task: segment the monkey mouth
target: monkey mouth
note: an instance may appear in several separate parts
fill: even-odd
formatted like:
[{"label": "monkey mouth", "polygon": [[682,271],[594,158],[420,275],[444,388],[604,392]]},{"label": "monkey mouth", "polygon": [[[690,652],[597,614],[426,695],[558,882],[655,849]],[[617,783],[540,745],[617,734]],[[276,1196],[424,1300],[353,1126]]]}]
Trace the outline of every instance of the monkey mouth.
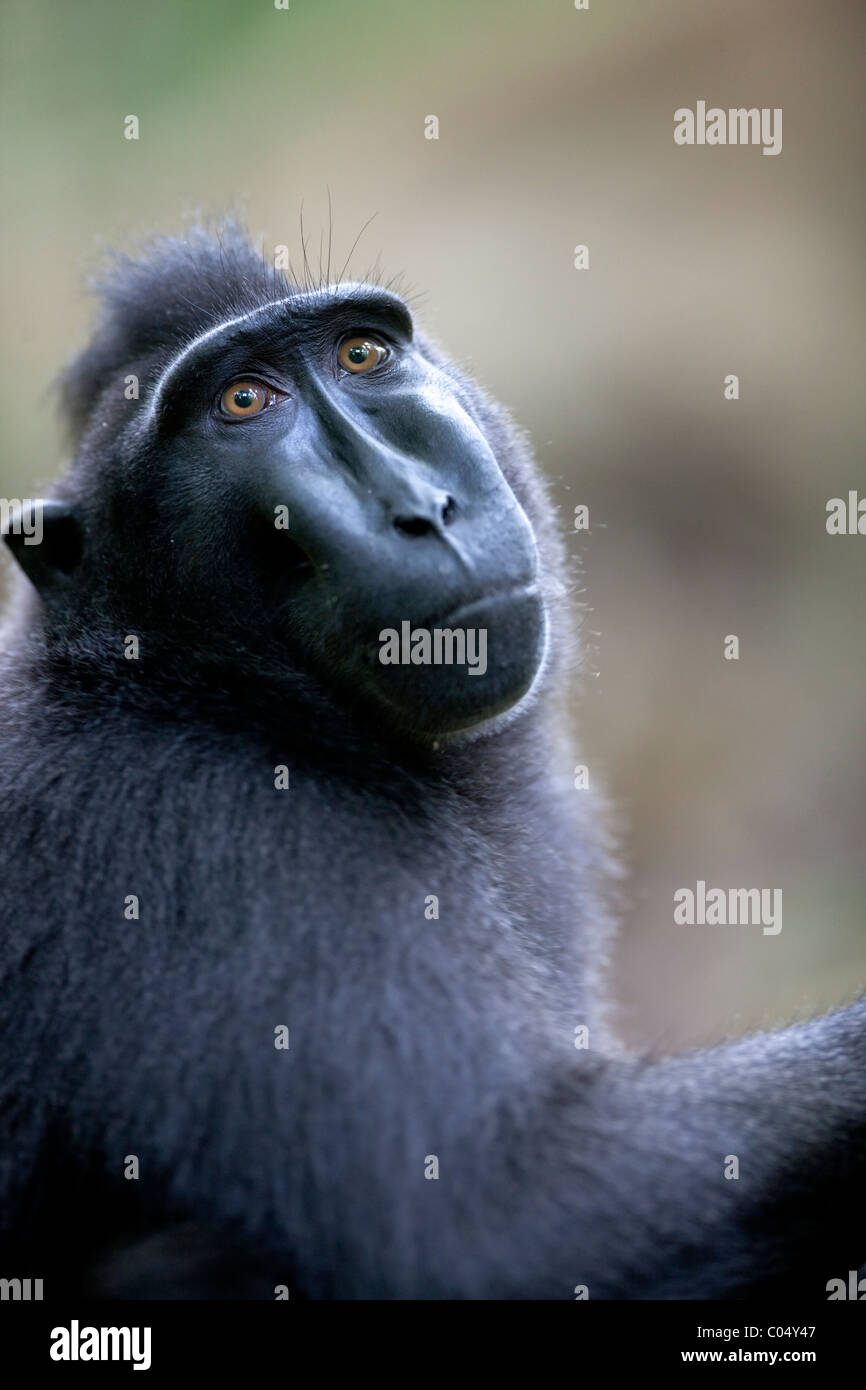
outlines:
[{"label": "monkey mouth", "polygon": [[462,603],[427,620],[429,626],[472,624],[473,620],[479,616],[484,616],[485,610],[495,609],[506,604],[518,604],[524,600],[536,600],[540,597],[538,587],[533,581],[525,584],[490,591]]},{"label": "monkey mouth", "polygon": [[390,716],[417,735],[437,737],[469,731],[514,707],[529,690],[543,664],[547,645],[547,616],[544,601],[537,583],[526,582],[478,595],[442,610],[422,624],[405,619],[378,632],[378,645],[371,643],[363,661],[373,694],[389,709]]}]

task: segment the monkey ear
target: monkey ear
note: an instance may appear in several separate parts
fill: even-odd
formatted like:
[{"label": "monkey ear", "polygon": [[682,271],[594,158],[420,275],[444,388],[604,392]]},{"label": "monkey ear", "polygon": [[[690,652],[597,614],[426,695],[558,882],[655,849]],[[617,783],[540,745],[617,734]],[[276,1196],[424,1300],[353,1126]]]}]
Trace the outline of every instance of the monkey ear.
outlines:
[{"label": "monkey ear", "polygon": [[72,508],[66,502],[50,499],[24,502],[9,512],[1,536],[26,575],[41,594],[60,588],[81,559],[82,533],[80,524]]}]

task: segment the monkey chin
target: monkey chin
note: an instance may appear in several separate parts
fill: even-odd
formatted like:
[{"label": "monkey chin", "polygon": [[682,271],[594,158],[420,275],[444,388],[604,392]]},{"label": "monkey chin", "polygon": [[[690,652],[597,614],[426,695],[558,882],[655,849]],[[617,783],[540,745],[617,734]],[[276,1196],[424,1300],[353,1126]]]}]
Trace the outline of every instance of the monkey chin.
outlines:
[{"label": "monkey chin", "polygon": [[[426,745],[467,740],[502,728],[530,703],[547,660],[548,618],[544,601],[533,585],[523,589],[495,595],[460,606],[428,627],[404,625],[397,661],[373,667],[374,689],[371,693],[404,735]],[[468,650],[473,652],[476,665],[424,659],[435,650],[436,634],[442,632],[465,632]],[[428,644],[423,639],[424,632],[431,636]]]}]

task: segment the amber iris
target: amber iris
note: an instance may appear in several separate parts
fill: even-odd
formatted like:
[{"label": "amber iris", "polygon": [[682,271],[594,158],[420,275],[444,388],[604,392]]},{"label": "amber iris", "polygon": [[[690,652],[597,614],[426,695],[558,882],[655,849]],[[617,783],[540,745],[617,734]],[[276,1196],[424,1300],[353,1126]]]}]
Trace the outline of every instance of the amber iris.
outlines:
[{"label": "amber iris", "polygon": [[237,418],[244,418],[257,414],[272,401],[273,393],[259,383],[253,381],[241,380],[232,383],[223,393],[221,399],[222,409],[228,414]]},{"label": "amber iris", "polygon": [[347,371],[357,375],[368,372],[379,365],[388,356],[388,350],[384,344],[372,337],[358,336],[345,339],[338,350],[338,358],[340,365]]}]

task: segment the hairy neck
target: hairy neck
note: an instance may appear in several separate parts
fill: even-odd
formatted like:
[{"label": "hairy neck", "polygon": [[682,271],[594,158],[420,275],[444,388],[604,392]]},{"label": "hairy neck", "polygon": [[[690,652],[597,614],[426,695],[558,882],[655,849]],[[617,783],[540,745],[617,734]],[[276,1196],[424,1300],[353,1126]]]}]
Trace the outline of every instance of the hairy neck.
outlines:
[{"label": "hairy neck", "polygon": [[194,647],[172,635],[138,633],[138,647],[128,647],[122,625],[53,624],[32,609],[28,620],[16,622],[6,633],[6,689],[37,691],[57,728],[84,719],[108,719],[116,726],[164,728],[169,736],[204,728],[280,751],[282,755],[349,775],[381,778],[391,769],[424,780],[444,780],[483,796],[512,794],[521,783],[535,784],[555,757],[557,734],[544,683],[518,706],[484,725],[438,738],[398,727],[352,688],[336,692],[321,679],[279,663],[276,652]]}]

